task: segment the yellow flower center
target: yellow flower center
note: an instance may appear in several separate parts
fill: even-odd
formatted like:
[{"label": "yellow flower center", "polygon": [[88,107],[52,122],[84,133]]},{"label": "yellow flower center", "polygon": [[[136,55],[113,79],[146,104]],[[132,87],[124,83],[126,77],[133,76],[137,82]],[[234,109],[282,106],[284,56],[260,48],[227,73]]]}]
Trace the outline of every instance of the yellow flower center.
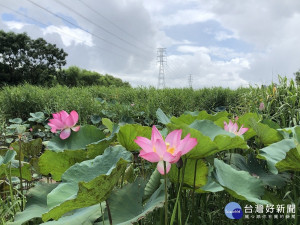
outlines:
[{"label": "yellow flower center", "polygon": [[167,152],[172,153],[170,154],[174,154],[175,150],[175,148],[174,147],[170,147],[170,143],[166,143],[167,148]]}]

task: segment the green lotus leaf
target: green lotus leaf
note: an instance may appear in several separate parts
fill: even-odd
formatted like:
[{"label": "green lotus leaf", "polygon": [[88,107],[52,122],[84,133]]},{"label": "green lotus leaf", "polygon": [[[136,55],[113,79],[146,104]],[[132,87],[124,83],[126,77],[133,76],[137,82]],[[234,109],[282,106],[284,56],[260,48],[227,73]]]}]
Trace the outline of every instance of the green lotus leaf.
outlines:
[{"label": "green lotus leaf", "polygon": [[[267,162],[270,172],[276,174],[278,173],[277,164],[287,158],[287,153],[291,150],[297,148],[293,139],[285,139],[270,145],[264,148],[260,149],[260,153],[257,157],[261,159],[265,159]],[[297,150],[290,154],[290,157],[285,162],[280,164],[281,169],[288,168],[289,164],[291,167],[294,163],[292,162],[295,162],[299,164],[299,161],[297,161],[297,158],[299,159],[299,153],[298,156],[296,155],[297,151]],[[291,158],[292,155],[295,158]]]},{"label": "green lotus leaf", "polygon": [[291,171],[300,171],[300,157],[299,150],[295,148],[293,149],[292,149],[288,152],[287,153],[286,158],[281,161],[277,163],[276,164],[276,168],[280,171],[286,171],[290,170]]},{"label": "green lotus leaf", "polygon": [[250,125],[256,133],[256,134],[261,141],[264,145],[269,145],[279,141],[283,139],[283,137],[280,133],[280,132],[272,128],[265,124],[259,123],[252,118],[250,118],[249,121],[250,121],[249,123]]},{"label": "green lotus leaf", "polygon": [[251,121],[259,122],[258,121],[260,120],[260,116],[258,114],[254,113],[247,113],[243,115],[237,120],[238,127],[239,126],[240,128],[243,124],[243,127],[249,128],[248,131],[243,134],[245,140],[247,140],[251,138],[256,135],[256,134],[255,130],[251,127]]},{"label": "green lotus leaf", "polygon": [[[52,139],[52,145],[48,143],[48,147],[61,146],[58,148],[53,148],[45,151],[39,159],[39,164],[40,174],[47,175],[51,174],[53,179],[57,181],[61,180],[62,174],[70,167],[76,163],[78,163],[88,159],[92,159],[99,155],[101,155],[113,140],[115,137],[115,133],[113,132],[110,137],[104,138],[105,136],[102,131],[93,126],[86,126],[81,128],[79,132],[84,132],[86,131],[91,133],[96,132],[95,136],[84,142],[81,147],[75,144],[73,145],[72,142],[73,141],[78,143],[78,141],[74,139],[74,135],[66,144],[62,143],[65,141],[59,139],[60,144],[56,145],[53,144],[57,138]],[[84,135],[79,135],[80,138],[84,138]],[[67,146],[73,146],[71,149]],[[76,132],[73,132],[75,136]],[[78,149],[75,148],[76,145]]]},{"label": "green lotus leaf", "polygon": [[57,181],[61,180],[62,174],[70,167],[76,163],[81,162],[85,160],[94,158],[99,155],[103,154],[104,151],[109,145],[112,140],[102,139],[101,141],[90,144],[86,146],[88,150],[66,150],[61,152],[57,152],[50,150],[46,150],[43,154],[39,159],[38,166],[39,164],[40,174],[47,175],[51,174],[53,179]]},{"label": "green lotus leaf", "polygon": [[[101,211],[100,204],[98,204],[92,206],[75,210],[72,211],[68,214],[62,217],[57,221],[50,221],[43,223],[40,224],[43,225],[89,225],[93,225],[96,220],[102,215]],[[102,211],[105,207],[105,203],[101,203],[102,205]]]},{"label": "green lotus leaf", "polygon": [[186,156],[189,158],[197,159],[206,157],[220,151],[218,148],[217,144],[212,141],[209,137],[204,135],[199,131],[195,129],[190,128],[187,128],[183,129],[183,136],[185,136],[189,133],[193,138],[197,138],[198,142],[198,144],[189,152],[188,152]]},{"label": "green lotus leaf", "polygon": [[170,118],[166,116],[164,112],[159,108],[158,108],[156,112],[156,114],[158,121],[159,122],[165,125],[169,123],[170,123]]},{"label": "green lotus leaf", "polygon": [[[113,224],[118,225],[130,225],[135,223],[144,218],[147,214],[152,213],[155,209],[163,207],[165,199],[164,198],[164,186],[163,184],[152,194],[147,203],[143,205],[142,201],[145,184],[141,179],[137,179],[134,183],[126,185],[121,189],[115,190],[111,195],[108,200],[113,222]],[[107,225],[109,224],[108,217],[106,214],[105,219],[106,217],[105,224]],[[102,223],[101,221],[95,225],[101,225]]]},{"label": "green lotus leaf", "polygon": [[150,177],[149,181],[148,182],[145,187],[144,194],[144,198],[148,198],[149,197],[158,189],[161,184],[160,180],[162,177],[160,173],[159,173],[157,169],[156,168]]},{"label": "green lotus leaf", "polygon": [[13,160],[16,154],[16,151],[12,150],[7,150],[7,152],[6,152],[4,157],[0,156],[0,165],[9,163],[10,162]]},{"label": "green lotus leaf", "polygon": [[238,118],[237,122],[239,126],[244,125],[244,127],[248,127],[251,126],[252,122],[250,121],[254,121],[258,122],[260,120],[260,116],[256,113],[247,113],[243,115]]},{"label": "green lotus leaf", "polygon": [[[99,204],[84,208],[75,210],[71,212],[67,215],[61,218],[57,221],[53,221],[42,223],[42,214],[46,213],[50,209],[47,205],[47,196],[53,189],[57,187],[58,183],[54,184],[38,183],[37,185],[29,190],[27,194],[27,201],[25,210],[22,212],[18,212],[15,217],[13,222],[9,222],[8,225],[21,225],[31,220],[36,219],[36,223],[40,217],[39,224],[54,225],[72,225],[76,224],[81,225],[91,225],[102,215],[100,207],[100,204]],[[105,208],[105,204],[102,202],[102,208]]]},{"label": "green lotus leaf", "polygon": [[214,122],[207,120],[196,120],[188,127],[193,128],[199,131],[204,135],[210,137],[211,140],[214,140],[217,135],[226,135],[231,137],[235,137],[236,135],[227,131],[220,127],[215,124],[214,123]]},{"label": "green lotus leaf", "polygon": [[44,175],[47,175],[51,174],[53,179],[57,181],[61,180],[61,177],[64,172],[69,168],[76,163],[81,162],[85,160],[87,160],[87,154],[86,150],[66,150],[62,152],[55,152],[51,150],[46,150],[39,159],[39,160],[38,164],[40,169],[40,173]]},{"label": "green lotus leaf", "polygon": [[[7,164],[2,163],[2,165],[0,165],[0,178],[6,178],[7,174],[11,173],[11,176],[20,177],[19,161],[17,160],[12,159],[13,155],[15,155],[16,154],[9,151],[15,151],[11,150],[10,149],[4,158],[3,162],[7,162]],[[31,167],[31,166],[29,163],[21,161],[23,162],[21,162],[22,168],[21,166],[22,174],[22,179],[24,179],[30,181],[32,180]]]},{"label": "green lotus leaf", "polygon": [[121,126],[119,131],[117,135],[117,136],[119,143],[129,151],[138,151],[140,148],[134,141],[138,135],[139,136],[145,137],[150,139],[151,137],[152,130],[151,128],[146,126],[142,126],[138,124],[127,124],[123,126]]},{"label": "green lotus leaf", "polygon": [[264,185],[262,181],[252,176],[246,171],[239,171],[227,164],[222,161],[215,158],[214,161],[215,170],[214,175],[215,180],[228,192],[234,197],[239,199],[244,200],[258,204],[267,204],[270,202],[260,199],[264,194]]},{"label": "green lotus leaf", "polygon": [[54,184],[38,183],[37,185],[29,190],[27,194],[27,201],[26,206],[24,211],[20,212],[17,213],[14,218],[14,222],[9,222],[8,225],[21,225],[28,221],[33,219],[36,218],[41,218],[43,213],[47,212],[49,209],[47,205],[47,196],[53,189],[57,187],[58,184]]},{"label": "green lotus leaf", "polygon": [[51,218],[57,220],[64,214],[75,209],[91,206],[106,200],[115,185],[126,168],[127,164],[131,159],[132,155],[121,146],[116,146],[114,147],[110,147],[105,150],[103,154],[91,160],[87,160],[80,163],[77,163],[69,168],[62,176],[62,181],[48,196],[48,205],[53,208],[42,216],[43,221],[47,221]]},{"label": "green lotus leaf", "polygon": [[219,192],[224,190],[224,189],[221,185],[214,181],[213,176],[213,171],[214,167],[210,166],[208,168],[208,172],[207,181],[205,185],[200,188],[196,189],[195,192],[198,193],[217,192]]},{"label": "green lotus leaf", "polygon": [[228,112],[225,111],[219,112],[213,115],[211,114],[209,114],[205,111],[201,111],[197,116],[197,120],[207,120],[216,121],[220,119],[221,118],[227,117],[228,116]]},{"label": "green lotus leaf", "polygon": [[101,122],[101,117],[98,115],[91,115],[90,120],[91,118],[91,122],[95,125]]},{"label": "green lotus leaf", "polygon": [[228,154],[227,159],[227,160],[230,164],[235,166],[238,170],[248,171],[250,175],[254,176],[259,179],[261,179],[264,184],[270,186],[274,188],[276,187],[281,188],[285,185],[289,178],[287,174],[278,174],[276,175],[267,171],[266,170],[266,161],[264,160],[258,160],[260,159],[254,157],[254,154],[251,154],[247,155],[247,158],[239,154],[237,154],[231,153],[233,154]]},{"label": "green lotus leaf", "polygon": [[[196,174],[195,187],[199,188],[205,185],[207,181],[208,169],[207,165],[206,164],[203,160],[197,159],[188,159],[185,168],[184,180],[184,184],[189,186],[192,188],[194,185],[194,178]],[[176,183],[178,180],[178,169],[175,164],[172,164],[171,170],[168,174],[169,177],[172,182]],[[181,171],[180,178],[182,175],[182,170],[179,171]],[[180,180],[178,181],[181,181],[181,177]]]},{"label": "green lotus leaf", "polygon": [[81,129],[77,132],[72,132],[69,138],[63,140],[58,136],[56,136],[50,140],[47,144],[46,148],[47,150],[51,150],[57,152],[61,152],[65,150],[74,150],[85,149],[85,147],[89,144],[93,143],[105,138],[105,134],[100,130],[94,126],[90,125],[86,125],[79,128]]},{"label": "green lotus leaf", "polygon": [[243,149],[247,149],[249,148],[247,144],[244,139],[239,136],[231,137],[227,135],[219,135],[215,137],[214,142],[218,147],[219,151],[233,149],[238,148]]},{"label": "green lotus leaf", "polygon": [[197,118],[198,117],[188,114],[183,114],[179,117],[175,117],[173,116],[170,121],[174,124],[179,125],[187,124],[188,125],[194,122]]},{"label": "green lotus leaf", "polygon": [[22,154],[21,155],[21,160],[23,161],[25,156],[28,159],[36,157],[38,157],[42,150],[42,140],[41,138],[37,138],[28,142],[23,142],[23,141],[19,143],[18,141],[11,144],[10,147],[12,147],[17,153],[17,157],[15,158],[19,159],[19,149],[21,145]]},{"label": "green lotus leaf", "polygon": [[221,185],[215,182],[212,178],[213,177],[208,176],[207,181],[207,183],[203,186],[202,187],[195,190],[196,193],[201,193],[214,192],[212,193],[223,191],[224,189]]},{"label": "green lotus leaf", "polygon": [[197,146],[194,147],[187,155],[188,158],[192,158],[197,159],[206,157],[214,154],[220,151],[232,149],[237,148],[246,149],[248,148],[247,144],[243,138],[232,133],[226,131],[222,128],[218,126],[211,121],[207,120],[203,120],[199,121],[197,120],[189,126],[192,128],[183,128],[183,137],[189,133],[191,134],[191,137],[197,138],[198,142]]},{"label": "green lotus leaf", "polygon": [[220,112],[213,115],[211,114],[209,114],[205,111],[200,111],[202,112],[194,113],[187,113],[183,114],[179,117],[173,117],[171,118],[171,122],[176,125],[189,125],[193,123],[197,120],[202,120],[217,121],[222,118],[227,118],[228,114],[226,111]]},{"label": "green lotus leaf", "polygon": [[227,122],[228,124],[229,120],[227,117],[222,117],[214,121],[214,125],[215,124],[223,129],[224,129],[224,122]]},{"label": "green lotus leaf", "polygon": [[33,122],[41,123],[45,121],[45,116],[43,112],[36,112],[34,113],[30,113],[31,118],[28,119],[28,121],[35,121]]},{"label": "green lotus leaf", "polygon": [[113,126],[114,124],[110,119],[106,118],[102,118],[102,124],[107,127],[110,132],[114,131],[113,130]]}]

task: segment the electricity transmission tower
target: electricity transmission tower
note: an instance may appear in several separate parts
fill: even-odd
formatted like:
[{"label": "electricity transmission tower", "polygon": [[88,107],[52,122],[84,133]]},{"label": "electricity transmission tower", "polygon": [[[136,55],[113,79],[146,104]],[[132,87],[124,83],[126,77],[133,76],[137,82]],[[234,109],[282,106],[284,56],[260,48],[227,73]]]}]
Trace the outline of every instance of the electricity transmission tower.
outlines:
[{"label": "electricity transmission tower", "polygon": [[164,67],[166,62],[166,48],[158,48],[157,53],[157,62],[159,63],[159,67],[158,84],[158,89],[161,88],[165,88],[165,71]]},{"label": "electricity transmission tower", "polygon": [[190,74],[188,78],[189,89],[190,87],[192,90],[192,74]]}]

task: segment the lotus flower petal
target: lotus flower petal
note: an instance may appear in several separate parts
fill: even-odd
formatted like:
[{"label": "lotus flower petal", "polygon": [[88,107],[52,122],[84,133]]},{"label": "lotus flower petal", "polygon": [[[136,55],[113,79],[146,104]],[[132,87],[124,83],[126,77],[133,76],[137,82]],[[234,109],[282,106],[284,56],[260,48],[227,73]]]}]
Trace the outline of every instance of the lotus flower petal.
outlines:
[{"label": "lotus flower petal", "polygon": [[79,118],[78,114],[74,109],[73,111],[71,111],[70,115],[73,119],[74,123],[73,127],[78,121],[78,117]]},{"label": "lotus flower petal", "polygon": [[160,156],[157,153],[153,152],[146,152],[142,150],[141,149],[139,156],[150,162],[157,162],[161,160]]},{"label": "lotus flower petal", "polygon": [[248,131],[249,128],[243,128],[243,125],[242,125],[237,134],[239,135],[239,136],[243,134],[247,131]]},{"label": "lotus flower petal", "polygon": [[167,135],[166,140],[166,142],[170,144],[171,147],[177,147],[180,143],[181,136],[182,132],[182,130],[175,130],[173,131]]},{"label": "lotus flower petal", "polygon": [[64,128],[64,124],[61,120],[55,119],[50,119],[48,124],[49,126],[53,125],[58,129],[63,129]]},{"label": "lotus flower petal", "polygon": [[75,132],[79,131],[80,130],[80,126],[78,126],[70,128]]},{"label": "lotus flower petal", "polygon": [[157,154],[162,158],[164,154],[167,150],[166,144],[163,140],[159,139],[156,139],[154,146],[154,149]]},{"label": "lotus flower petal", "polygon": [[137,144],[146,152],[153,152],[153,148],[152,144],[150,140],[144,137],[138,137],[136,138],[138,139],[134,140],[136,144]]},{"label": "lotus flower petal", "polygon": [[61,130],[60,138],[63,139],[65,139],[69,137],[71,133],[71,129],[76,132],[79,131],[80,127],[81,126],[74,127],[78,121],[78,114],[77,112],[73,110],[70,114],[70,115],[65,111],[63,110],[58,113],[51,114],[53,115],[53,119],[50,119],[48,124],[51,128],[51,132],[55,133],[58,131],[56,130]]},{"label": "lotus flower petal", "polygon": [[73,118],[70,114],[70,117],[69,115],[65,121],[65,125],[68,127],[73,127],[76,123],[75,124]]},{"label": "lotus flower petal", "polygon": [[193,147],[197,145],[197,138],[191,138],[189,133],[182,141],[181,138],[182,130],[175,130],[168,134],[165,141],[162,136],[155,126],[153,126],[152,131],[151,140],[144,137],[138,137],[134,140],[142,149],[140,152],[139,156],[151,162],[158,162],[157,167],[158,171],[162,174],[164,174],[164,170],[163,163],[166,162],[167,170],[166,172],[168,173],[171,167],[171,163],[176,163],[180,158],[183,155],[190,151]]},{"label": "lotus flower petal", "polygon": [[[157,169],[159,172],[160,173],[163,175],[164,175],[164,161],[159,161],[157,165]],[[168,162],[166,162],[166,173],[169,173],[171,166],[172,165]]]},{"label": "lotus flower petal", "polygon": [[71,129],[69,128],[65,129],[60,133],[60,138],[62,139],[66,139],[70,136],[71,132]]},{"label": "lotus flower petal", "polygon": [[151,140],[154,145],[154,142],[158,139],[163,140],[163,139],[160,133],[156,127],[154,125],[152,129],[152,133]]},{"label": "lotus flower petal", "polygon": [[168,152],[166,152],[163,157],[163,160],[170,163],[175,163],[179,160],[181,156],[181,152],[177,153],[179,154],[174,155]]},{"label": "lotus flower petal", "polygon": [[229,132],[234,133],[236,135],[240,136],[245,133],[248,129],[249,128],[243,128],[243,124],[239,130],[238,129],[238,125],[237,123],[233,123],[230,119],[228,125],[224,120],[224,130],[228,131]]},{"label": "lotus flower petal", "polygon": [[63,122],[64,121],[69,117],[69,115],[66,111],[62,110],[63,111],[59,112],[60,116],[60,118]]},{"label": "lotus flower petal", "polygon": [[197,144],[197,139],[195,138],[190,138],[190,134],[189,134],[182,140],[181,141],[181,142],[178,148],[180,151],[182,156],[183,155],[187,153],[194,148]]}]

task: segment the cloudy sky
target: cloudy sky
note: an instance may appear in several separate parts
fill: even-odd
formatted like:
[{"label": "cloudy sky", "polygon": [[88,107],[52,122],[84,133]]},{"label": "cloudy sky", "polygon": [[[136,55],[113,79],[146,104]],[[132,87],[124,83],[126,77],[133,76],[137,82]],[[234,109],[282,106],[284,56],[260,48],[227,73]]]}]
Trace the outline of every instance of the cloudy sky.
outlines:
[{"label": "cloudy sky", "polygon": [[68,66],[74,65],[104,74],[108,73],[130,82],[134,86],[157,86],[158,80],[159,65],[157,61],[157,48],[166,48],[167,62],[164,67],[166,87],[188,87],[188,80],[191,73],[193,88],[197,88],[217,86],[236,88],[241,86],[267,84],[277,80],[278,74],[293,78],[293,73],[300,69],[300,0],[250,0],[246,1],[232,0],[86,0],[0,0],[0,12],[1,16],[0,29],[19,33],[26,32],[33,38],[41,37],[65,50],[69,54],[67,58]]}]

